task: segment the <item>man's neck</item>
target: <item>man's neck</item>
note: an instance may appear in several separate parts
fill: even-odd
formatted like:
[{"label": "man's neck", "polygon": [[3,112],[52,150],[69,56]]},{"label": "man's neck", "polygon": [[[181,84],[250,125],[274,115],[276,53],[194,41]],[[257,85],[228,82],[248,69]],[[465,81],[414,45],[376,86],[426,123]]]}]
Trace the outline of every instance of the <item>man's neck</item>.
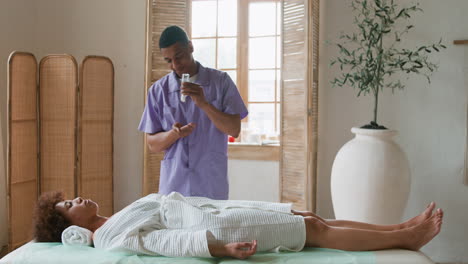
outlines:
[{"label": "man's neck", "polygon": [[199,66],[197,62],[193,59],[192,60],[192,65],[190,67],[190,73],[189,71],[190,76],[192,76],[198,74]]}]

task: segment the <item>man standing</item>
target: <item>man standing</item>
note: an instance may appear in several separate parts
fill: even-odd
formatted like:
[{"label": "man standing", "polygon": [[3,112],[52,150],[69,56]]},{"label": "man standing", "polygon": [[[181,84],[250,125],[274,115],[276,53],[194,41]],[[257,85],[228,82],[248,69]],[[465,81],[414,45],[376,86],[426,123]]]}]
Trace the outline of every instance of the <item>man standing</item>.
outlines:
[{"label": "man standing", "polygon": [[[240,120],[247,116],[248,112],[235,85],[227,73],[204,67],[193,58],[193,46],[184,30],[176,26],[170,26],[163,31],[159,41],[159,45],[162,55],[172,71],[152,85],[148,91],[147,102],[138,130],[147,133],[147,140],[150,151],[155,152],[165,151],[165,156],[161,164],[160,182],[159,193],[168,194],[173,191],[179,192],[186,196],[202,196],[214,199],[227,199],[229,190],[227,175],[227,136],[239,137],[240,129]],[[190,74],[190,82],[181,83],[182,74]],[[181,94],[187,96],[185,102],[181,102]]]}]

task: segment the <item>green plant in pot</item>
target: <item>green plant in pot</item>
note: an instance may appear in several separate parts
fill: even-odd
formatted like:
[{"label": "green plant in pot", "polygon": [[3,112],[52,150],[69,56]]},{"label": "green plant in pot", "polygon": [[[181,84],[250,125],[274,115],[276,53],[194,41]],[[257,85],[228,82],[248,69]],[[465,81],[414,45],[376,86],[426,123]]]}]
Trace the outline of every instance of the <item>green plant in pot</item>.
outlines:
[{"label": "green plant in pot", "polygon": [[338,56],[330,63],[340,68],[340,74],[331,82],[336,86],[350,86],[358,90],[358,96],[372,94],[374,99],[373,121],[361,128],[355,127],[350,130],[356,135],[337,152],[331,172],[331,195],[336,218],[379,224],[392,224],[400,222],[409,196],[411,180],[409,162],[403,150],[393,139],[397,132],[378,124],[378,112],[379,94],[385,89],[404,89],[404,84],[400,81],[401,75],[419,74],[425,76],[430,83],[430,75],[436,70],[437,65],[429,60],[430,54],[446,48],[441,42],[412,48],[402,47],[402,39],[414,26],[408,23],[412,14],[422,11],[417,3],[401,7],[392,0],[351,0],[356,29],[355,33],[341,34],[338,45],[339,51]]},{"label": "green plant in pot", "polygon": [[430,84],[430,75],[437,69],[437,65],[429,61],[429,55],[434,52],[438,52],[446,47],[440,41],[434,44],[424,45],[411,49],[399,47],[403,38],[414,26],[410,24],[402,25],[410,19],[413,13],[422,11],[418,4],[405,7],[400,7],[391,0],[352,0],[351,5],[354,15],[354,23],[357,27],[357,32],[349,34],[342,33],[339,37],[341,42],[336,44],[339,49],[339,56],[331,61],[331,65],[339,65],[341,72],[331,83],[335,86],[350,86],[358,90],[358,96],[372,94],[374,99],[373,121],[361,128],[384,129],[386,128],[377,124],[379,94],[384,88],[402,89],[406,86],[398,79],[389,78],[396,73],[411,74],[419,74],[425,76]]}]

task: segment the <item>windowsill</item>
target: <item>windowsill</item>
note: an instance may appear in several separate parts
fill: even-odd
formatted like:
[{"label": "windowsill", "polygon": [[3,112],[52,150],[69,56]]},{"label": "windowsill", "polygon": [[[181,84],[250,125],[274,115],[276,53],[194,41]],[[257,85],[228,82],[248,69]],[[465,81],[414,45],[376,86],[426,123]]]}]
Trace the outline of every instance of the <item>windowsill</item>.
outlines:
[{"label": "windowsill", "polygon": [[280,145],[278,144],[268,145],[264,145],[252,143],[234,143],[228,143],[228,159],[245,160],[251,160],[272,161],[279,161]]}]

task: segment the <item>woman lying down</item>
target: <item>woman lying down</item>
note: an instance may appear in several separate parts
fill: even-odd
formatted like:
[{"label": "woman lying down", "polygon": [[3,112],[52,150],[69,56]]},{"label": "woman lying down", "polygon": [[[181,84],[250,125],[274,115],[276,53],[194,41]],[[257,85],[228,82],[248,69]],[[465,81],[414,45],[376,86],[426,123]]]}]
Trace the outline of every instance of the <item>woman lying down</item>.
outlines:
[{"label": "woman lying down", "polygon": [[280,250],[299,251],[306,247],[318,247],[354,251],[361,251],[397,248],[418,250],[438,234],[442,223],[443,213],[441,209],[434,210],[435,204],[431,203],[421,214],[403,223],[385,226],[342,220],[325,220],[310,212],[291,211],[291,204],[248,201],[219,200],[197,197],[186,197],[174,192],[169,195],[151,194],[140,199],[108,218],[98,215],[98,206],[95,202],[78,197],[72,200],[64,200],[61,192],[43,193],[36,206],[35,219],[35,234],[37,242],[61,242],[61,232],[70,225],[76,225],[93,231],[94,246],[101,249],[123,251],[138,254],[186,257],[218,257],[227,256],[244,259],[260,251],[276,251]]}]

